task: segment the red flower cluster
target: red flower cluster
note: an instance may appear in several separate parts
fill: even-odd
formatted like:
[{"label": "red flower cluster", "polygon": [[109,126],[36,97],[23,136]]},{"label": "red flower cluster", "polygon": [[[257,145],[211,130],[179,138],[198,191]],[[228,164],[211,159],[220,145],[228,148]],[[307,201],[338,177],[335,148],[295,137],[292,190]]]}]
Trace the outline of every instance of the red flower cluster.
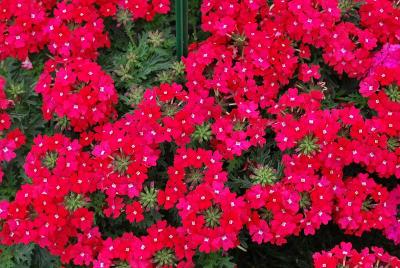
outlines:
[{"label": "red flower cluster", "polygon": [[250,188],[246,194],[246,199],[253,212],[247,226],[252,236],[252,240],[260,244],[268,242],[279,245],[286,243],[286,237],[293,235],[298,235],[302,230],[307,235],[314,234],[317,229],[323,224],[327,224],[332,218],[332,209],[334,193],[329,182],[325,179],[319,179],[316,177],[305,178],[300,176],[289,177],[280,183],[271,186],[263,187],[258,184]]},{"label": "red flower cluster", "polygon": [[[6,82],[4,78],[0,76],[0,163],[5,161],[8,162],[17,156],[16,155],[15,150],[21,147],[25,142],[25,137],[21,131],[17,128],[10,131],[11,123],[11,119],[9,114],[5,111],[13,105],[12,101],[7,99],[4,89]],[[0,168],[0,184],[2,180],[4,175],[4,173]]]},{"label": "red flower cluster", "polygon": [[[396,245],[400,244],[400,217],[396,217],[398,218],[392,218],[393,222],[387,226],[386,225],[385,234],[387,238],[393,240]],[[392,190],[389,194],[389,198],[387,202],[388,205],[392,207],[392,209],[396,211],[397,209],[397,216],[399,213],[398,209],[400,206],[400,186],[397,186],[396,188]]]},{"label": "red flower cluster", "polygon": [[169,167],[168,172],[169,178],[164,191],[160,191],[158,195],[158,202],[168,209],[170,209],[174,207],[179,199],[185,197],[185,195],[189,190],[193,190],[198,184],[206,184],[211,185],[215,182],[224,183],[227,181],[227,173],[221,170],[223,165],[222,158],[218,152],[212,153],[214,152],[200,149],[196,150],[181,148],[175,156],[173,167]]},{"label": "red flower cluster", "polygon": [[381,248],[377,247],[372,247],[372,249],[366,248],[360,251],[360,252],[352,248],[352,244],[343,242],[341,244],[335,247],[331,250],[327,252],[325,251],[313,254],[314,268],[335,268],[339,266],[342,267],[391,267],[395,268],[400,267],[400,259],[394,256],[390,255]]},{"label": "red flower cluster", "polygon": [[102,71],[100,66],[96,63],[90,60],[78,57],[79,58],[52,59],[47,62],[36,86],[36,91],[43,96],[43,105],[42,107],[45,120],[49,120],[53,118],[54,112],[59,118],[67,117],[76,131],[82,131],[89,127],[98,123],[104,123],[116,113],[114,107],[118,100],[118,96],[111,77]]},{"label": "red flower cluster", "polygon": [[335,211],[335,220],[341,228],[345,230],[347,233],[359,235],[366,231],[370,231],[372,228],[377,229],[383,229],[388,227],[393,221],[393,216],[396,212],[391,204],[388,204],[388,192],[384,187],[377,184],[365,174],[361,174],[356,178],[345,180],[343,192],[339,193],[337,199],[337,203]]},{"label": "red flower cluster", "polygon": [[220,183],[213,183],[212,185],[204,184],[199,185],[196,189],[187,194],[185,197],[180,199],[177,205],[182,222],[184,232],[191,237],[189,240],[189,248],[194,249],[198,248],[202,252],[214,252],[220,249],[227,250],[239,245],[238,235],[243,225],[248,219],[247,207],[242,197],[238,197],[227,188]]},{"label": "red flower cluster", "polygon": [[[206,0],[202,2],[203,29],[212,33],[205,41],[192,45],[189,55],[184,59],[187,75],[186,91],[180,84],[165,84],[147,90],[134,111],[111,123],[109,119],[114,118],[117,96],[111,79],[95,62],[98,48],[109,45],[102,23],[102,17],[115,15],[116,3],[99,1],[41,2],[42,19],[31,26],[44,30],[28,30],[29,34],[41,34],[49,38],[34,45],[21,43],[20,55],[6,45],[0,51],[22,59],[29,53],[46,45],[55,58],[48,61],[36,89],[42,95],[45,118],[50,119],[52,113],[68,118],[75,130],[80,132],[80,138],[73,140],[61,134],[37,137],[26,159],[25,170],[33,183],[22,186],[13,202],[0,202],[1,240],[6,244],[35,242],[61,257],[63,263],[109,267],[124,261],[133,267],[161,266],[194,267],[192,256],[198,251],[207,253],[239,247],[239,233],[246,227],[255,243],[284,244],[289,236],[301,234],[312,235],[322,226],[333,220],[347,234],[359,235],[372,229],[380,230],[390,239],[399,244],[400,225],[398,214],[399,190],[387,188],[376,182],[373,177],[392,180],[400,179],[400,127],[396,120],[400,115],[400,83],[395,75],[398,71],[399,35],[398,9],[388,0],[366,0],[356,10],[360,23],[352,23],[341,15],[353,8],[344,6],[335,0],[296,0],[274,1],[273,6],[262,0]],[[126,220],[135,226],[156,213],[174,214],[178,219],[174,223],[163,220],[154,221],[143,236],[128,231],[116,238],[106,238],[95,224],[97,210],[90,206],[97,194],[105,197],[99,212],[108,218]],[[360,93],[367,98],[362,110],[351,103],[339,103],[332,108],[323,103],[330,97],[322,71],[328,66],[338,73],[360,81]],[[389,257],[377,248],[372,255],[367,249],[359,253],[345,244],[329,253],[315,254],[315,267],[334,267],[341,262],[367,267],[379,261],[396,267],[398,260]],[[168,1],[145,1],[135,0],[122,3],[137,18],[150,19],[154,14],[168,12]],[[240,191],[234,192],[226,165],[240,157],[245,160],[242,173],[247,184]],[[271,145],[277,152],[281,173],[274,164],[246,158],[251,149]],[[167,143],[174,148],[173,164],[169,164],[162,158]],[[6,18],[3,27],[8,29],[7,39],[20,20]],[[350,178],[343,170],[356,165],[362,172]],[[371,23],[370,17],[379,16],[382,8],[382,21]],[[153,170],[161,166],[165,169],[154,176]]]}]

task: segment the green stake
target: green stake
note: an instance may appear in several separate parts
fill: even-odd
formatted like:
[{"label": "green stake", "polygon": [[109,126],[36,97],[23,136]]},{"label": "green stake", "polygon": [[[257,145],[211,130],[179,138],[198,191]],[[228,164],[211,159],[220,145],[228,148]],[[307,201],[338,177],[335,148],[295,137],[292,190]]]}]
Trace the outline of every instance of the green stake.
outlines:
[{"label": "green stake", "polygon": [[182,56],[186,56],[188,52],[188,5],[187,0],[176,0],[176,31],[177,51],[177,55],[179,60],[180,60]]}]

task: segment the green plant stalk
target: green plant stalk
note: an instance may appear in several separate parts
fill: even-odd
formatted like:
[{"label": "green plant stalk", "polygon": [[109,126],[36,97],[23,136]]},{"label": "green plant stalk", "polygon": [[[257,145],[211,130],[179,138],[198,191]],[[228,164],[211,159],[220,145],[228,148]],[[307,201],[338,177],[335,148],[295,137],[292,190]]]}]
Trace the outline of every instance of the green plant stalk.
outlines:
[{"label": "green plant stalk", "polygon": [[180,60],[182,56],[186,56],[188,52],[188,5],[187,0],[176,0],[176,32],[177,52],[177,56],[179,60]]}]

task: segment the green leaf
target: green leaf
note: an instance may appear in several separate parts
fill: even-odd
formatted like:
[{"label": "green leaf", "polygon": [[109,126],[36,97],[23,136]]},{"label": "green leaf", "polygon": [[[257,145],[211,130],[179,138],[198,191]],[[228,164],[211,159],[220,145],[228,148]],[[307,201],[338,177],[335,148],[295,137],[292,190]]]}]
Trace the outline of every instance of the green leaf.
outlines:
[{"label": "green leaf", "polygon": [[13,261],[12,248],[13,247],[10,247],[0,246],[0,250],[2,251],[0,254],[0,259],[1,267],[4,268],[14,268],[15,265]]},{"label": "green leaf", "polygon": [[13,247],[15,248],[14,252],[14,260],[16,265],[25,265],[25,267],[27,267],[31,265],[32,259],[32,255],[34,247],[34,244],[25,245],[19,244]]},{"label": "green leaf", "polygon": [[0,267],[3,268],[23,268],[30,267],[32,263],[32,257],[35,246],[34,244],[25,245],[23,244],[17,244],[19,245],[7,246],[0,246],[0,250],[3,252],[0,255]]},{"label": "green leaf", "polygon": [[199,256],[197,263],[198,267],[209,268],[232,268],[236,267],[236,264],[232,262],[232,257],[227,254],[228,253],[222,252],[217,252],[215,253],[211,253],[207,254],[203,253],[200,253]]},{"label": "green leaf", "polygon": [[34,268],[57,268],[61,266],[61,264],[59,258],[52,255],[45,249],[42,248],[38,246],[35,246],[34,254],[33,255],[31,267]]}]

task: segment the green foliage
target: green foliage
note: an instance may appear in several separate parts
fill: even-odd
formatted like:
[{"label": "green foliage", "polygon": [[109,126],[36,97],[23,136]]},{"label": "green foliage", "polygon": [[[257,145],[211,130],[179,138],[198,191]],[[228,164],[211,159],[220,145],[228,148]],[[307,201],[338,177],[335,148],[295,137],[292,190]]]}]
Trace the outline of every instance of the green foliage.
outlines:
[{"label": "green foliage", "polygon": [[394,102],[400,102],[400,90],[398,86],[396,85],[389,85],[385,91],[389,98]]},{"label": "green foliage", "polygon": [[400,139],[397,137],[389,137],[387,141],[387,147],[389,151],[394,152],[399,146],[400,148]]},{"label": "green foliage", "polygon": [[198,259],[196,263],[197,263],[201,266],[198,267],[209,268],[232,268],[236,267],[236,263],[232,262],[232,257],[227,254],[223,252],[214,252],[216,253],[211,253],[207,254],[203,253],[199,253]]},{"label": "green foliage", "polygon": [[128,168],[132,161],[131,160],[129,156],[125,156],[125,155],[121,153],[121,155],[117,155],[114,157],[113,164],[114,171],[121,175],[125,174],[128,169]]},{"label": "green foliage", "polygon": [[207,38],[209,34],[202,31],[200,26],[201,20],[201,15],[200,8],[202,0],[189,0],[188,7],[189,11],[188,9],[189,14],[188,15],[189,37],[189,44],[195,42],[201,41]]},{"label": "green foliage", "polygon": [[245,157],[239,156],[241,157],[236,157],[229,161],[226,167],[228,172],[229,173],[238,172],[245,162],[246,161]]},{"label": "green foliage", "polygon": [[130,111],[130,107],[136,105],[141,99],[145,90],[150,87],[159,85],[160,83],[183,82],[184,76],[184,68],[182,63],[177,61],[175,46],[176,44],[173,25],[174,19],[173,13],[167,16],[156,16],[155,20],[151,22],[144,22],[138,21],[133,23],[129,18],[130,14],[125,11],[119,11],[117,18],[119,25],[110,20],[106,24],[110,33],[111,43],[111,49],[102,51],[98,60],[103,67],[113,78],[121,101],[117,108],[121,115]]},{"label": "green foliage", "polygon": [[220,220],[222,213],[222,211],[220,207],[216,206],[211,206],[206,210],[204,211],[204,215],[205,225],[208,227],[213,228],[219,226]]},{"label": "green foliage", "polygon": [[318,140],[317,138],[311,135],[307,135],[299,142],[297,150],[300,155],[302,155],[311,156],[311,155],[316,153],[319,149]]},{"label": "green foliage", "polygon": [[139,201],[143,207],[143,208],[150,209],[154,208],[157,204],[157,190],[153,187],[149,187],[145,186],[139,197]]},{"label": "green foliage", "polygon": [[33,244],[26,245],[20,244],[11,246],[8,247],[4,246],[0,246],[1,253],[0,256],[0,263],[2,268],[17,268],[30,267],[32,262],[32,256],[35,245]]},{"label": "green foliage", "polygon": [[281,157],[281,152],[277,148],[273,138],[268,132],[267,134],[267,143],[261,148],[251,148],[242,155],[231,160],[227,161],[226,168],[229,178],[228,186],[234,191],[240,193],[242,189],[249,189],[254,183],[267,184],[272,184],[282,178],[283,172],[283,166],[280,161]]},{"label": "green foliage", "polygon": [[80,208],[86,207],[88,205],[86,200],[84,196],[80,194],[77,194],[73,192],[70,193],[70,194],[66,196],[64,200],[64,204],[66,208],[67,209],[72,212]]},{"label": "green foliage", "polygon": [[197,127],[192,135],[192,139],[201,143],[205,142],[210,140],[212,134],[211,130],[211,126],[209,123],[205,123],[202,125],[195,126]]},{"label": "green foliage", "polygon": [[33,253],[32,258],[31,268],[59,268],[61,265],[59,258],[51,255],[48,251],[36,245]]},{"label": "green foliage", "polygon": [[240,192],[241,189],[247,189],[251,187],[252,183],[248,177],[246,171],[246,166],[248,163],[247,153],[243,155],[238,157],[233,158],[233,159],[228,161],[226,165],[226,169],[228,173],[229,180],[228,184],[231,189],[236,192]]},{"label": "green foliage", "polygon": [[344,21],[348,21],[353,23],[357,25],[359,22],[360,18],[358,12],[357,12],[361,5],[365,4],[364,3],[363,1],[347,0],[339,0],[339,4],[338,6],[341,10],[342,18]]},{"label": "green foliage", "polygon": [[139,104],[142,99],[144,92],[145,92],[145,88],[139,85],[135,85],[131,87],[122,95],[120,95],[120,98],[125,105],[134,107]]},{"label": "green foliage", "polygon": [[167,248],[165,248],[155,253],[154,258],[154,263],[156,266],[156,267],[175,266],[177,261],[176,258],[175,254],[173,250],[174,249]]},{"label": "green foliage", "polygon": [[53,256],[48,253],[48,251],[36,245],[32,244],[25,245],[23,244],[17,244],[19,245],[7,246],[0,245],[0,267],[3,268],[60,268],[60,263],[59,258]]},{"label": "green foliage", "polygon": [[15,264],[13,260],[13,251],[14,247],[12,246],[8,247],[4,246],[0,246],[1,253],[0,256],[0,263],[2,264],[3,268],[12,268],[16,265]]},{"label": "green foliage", "polygon": [[263,186],[268,185],[272,185],[279,180],[277,173],[272,167],[268,166],[259,166],[253,169],[253,173],[250,177],[252,181],[256,184],[259,184]]},{"label": "green foliage", "polygon": [[10,200],[14,198],[16,192],[21,184],[29,182],[22,168],[27,153],[32,143],[32,139],[40,133],[45,134],[51,133],[55,130],[51,123],[45,122],[42,117],[41,104],[41,99],[34,91],[35,84],[42,70],[44,59],[42,54],[32,56],[33,69],[27,70],[21,68],[21,63],[16,60],[9,58],[0,63],[0,75],[6,79],[6,84],[5,91],[8,98],[13,101],[14,105],[7,110],[12,120],[12,129],[18,128],[27,136],[27,142],[17,152],[17,157],[10,162],[2,164],[2,169],[5,174],[0,190],[0,199],[6,199]]},{"label": "green foliage", "polygon": [[58,153],[56,152],[47,152],[42,161],[43,166],[44,166],[50,170],[51,170],[55,167],[57,163]]},{"label": "green foliage", "polygon": [[121,262],[117,262],[117,265],[116,263],[115,268],[130,268],[130,265],[126,262],[119,261]]},{"label": "green foliage", "polygon": [[171,68],[173,61],[172,47],[173,47],[171,35],[167,32],[156,32],[148,32],[138,35],[137,41],[133,43],[131,41],[127,46],[127,48],[119,53],[115,53],[113,56],[110,70],[114,77],[118,88],[128,87],[129,88],[134,85],[150,86],[159,82],[158,74]]},{"label": "green foliage", "polygon": [[[173,28],[168,25],[168,22],[161,23],[157,21],[148,24],[144,30],[140,25],[135,25],[131,23],[119,26],[114,26],[110,29],[112,42],[112,49],[102,54],[99,60],[106,70],[113,75],[118,89],[127,89],[134,85],[141,85],[149,87],[158,83],[159,79],[158,74],[163,71],[170,70],[171,79],[174,77],[172,66],[175,61],[175,40],[171,32]],[[162,25],[159,27],[150,27],[158,24]],[[158,30],[163,28],[163,31]]]},{"label": "green foliage", "polygon": [[28,138],[32,138],[40,133],[44,133],[51,132],[53,128],[47,126],[42,117],[41,104],[41,98],[35,93],[34,88],[43,67],[44,60],[42,55],[37,55],[31,59],[34,67],[32,70],[25,70],[21,68],[21,64],[16,60],[10,58],[0,62],[0,75],[6,79],[6,86],[5,90],[8,98],[14,102],[14,106],[8,110],[13,122],[13,128],[20,128],[22,132],[26,134]]},{"label": "green foliage", "polygon": [[[98,216],[103,217],[103,207],[105,206],[106,202],[105,203],[106,196],[103,192],[99,191],[97,191],[93,193],[89,196],[90,202],[89,201],[88,206],[95,214],[95,216]],[[95,219],[95,225],[96,223],[96,217]]]}]

